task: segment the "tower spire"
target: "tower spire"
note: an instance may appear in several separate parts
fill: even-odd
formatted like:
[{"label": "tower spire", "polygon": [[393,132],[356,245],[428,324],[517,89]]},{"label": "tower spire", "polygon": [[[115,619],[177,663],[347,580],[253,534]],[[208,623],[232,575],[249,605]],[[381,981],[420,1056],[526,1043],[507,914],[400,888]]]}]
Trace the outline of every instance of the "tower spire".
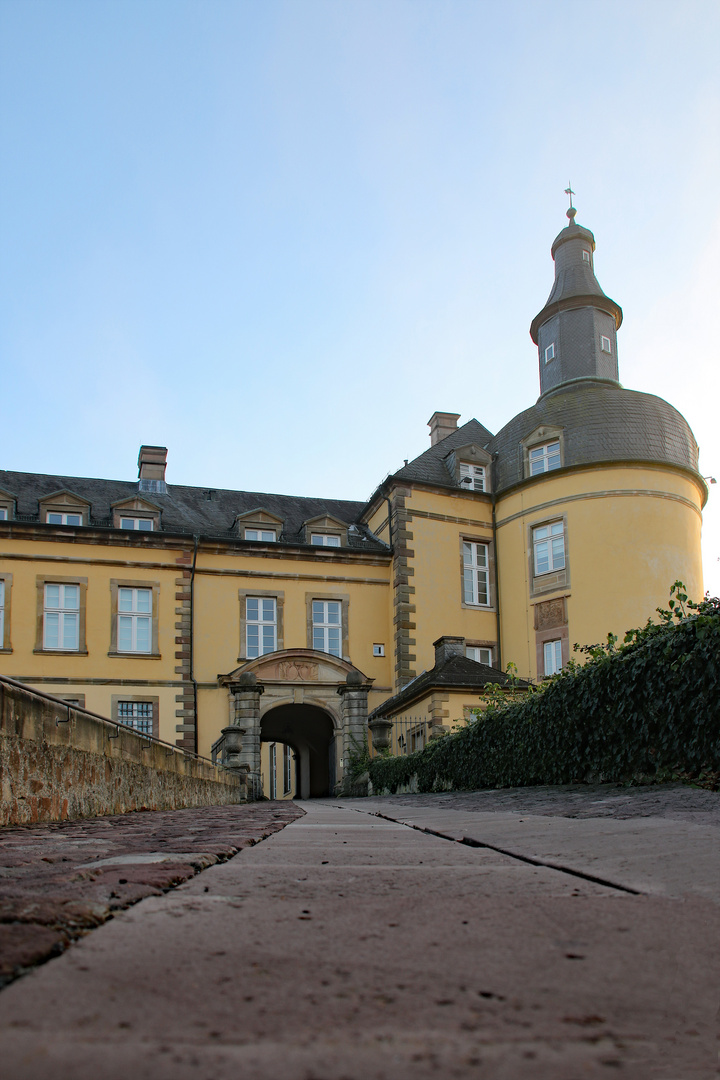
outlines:
[{"label": "tower spire", "polygon": [[589,378],[619,382],[616,333],[622,321],[622,311],[619,305],[604,293],[594,274],[595,240],[592,231],[575,223],[576,209],[573,203],[574,191],[569,183],[565,191],[571,202],[566,212],[570,223],[558,234],[550,250],[555,263],[555,281],[545,306],[532,322],[530,332],[533,342],[538,345],[541,394],[567,382]]}]

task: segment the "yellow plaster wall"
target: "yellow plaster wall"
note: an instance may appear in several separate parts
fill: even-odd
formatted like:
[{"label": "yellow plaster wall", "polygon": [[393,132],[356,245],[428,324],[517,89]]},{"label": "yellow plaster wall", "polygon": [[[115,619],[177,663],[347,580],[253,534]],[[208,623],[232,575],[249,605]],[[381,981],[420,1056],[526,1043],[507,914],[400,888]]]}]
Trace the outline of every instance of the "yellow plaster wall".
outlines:
[{"label": "yellow plaster wall", "polygon": [[416,672],[428,670],[434,666],[433,641],[445,634],[464,636],[468,640],[496,641],[496,616],[493,608],[478,608],[464,605],[462,589],[462,538],[492,544],[491,505],[489,499],[452,493],[446,494],[417,488],[406,500],[406,508],[413,518],[408,527],[414,538],[407,543],[414,553],[409,563],[415,571],[410,580],[415,589],[413,600],[416,609],[414,617],[417,629],[410,635],[415,638]]},{"label": "yellow plaster wall", "polygon": [[[670,585],[678,578],[684,581],[692,598],[702,597],[700,541],[700,493],[697,484],[677,470],[639,467],[606,467],[557,476],[550,474],[498,501],[497,511],[503,650],[503,667],[510,661],[517,663],[520,675],[537,678],[533,603],[559,596],[567,596],[570,645],[602,641],[610,631],[622,637],[627,629],[644,624],[658,606],[666,606]],[[530,527],[565,515],[567,519],[567,557],[570,585],[531,599],[530,594]]]}]

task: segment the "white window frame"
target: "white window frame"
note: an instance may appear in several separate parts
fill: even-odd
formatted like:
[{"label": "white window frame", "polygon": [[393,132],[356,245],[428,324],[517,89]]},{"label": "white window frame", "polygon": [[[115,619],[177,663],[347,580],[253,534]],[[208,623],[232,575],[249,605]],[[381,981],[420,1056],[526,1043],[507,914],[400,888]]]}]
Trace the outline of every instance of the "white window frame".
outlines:
[{"label": "white window frame", "polygon": [[544,359],[545,365],[552,361],[555,357],[555,341],[546,347],[545,352]]},{"label": "white window frame", "polygon": [[6,507],[0,507],[0,520],[8,520],[8,512]]},{"label": "white window frame", "polygon": [[[46,523],[67,526],[75,526],[83,524],[83,516],[82,512],[70,512],[46,511]],[[60,521],[51,521],[52,517],[60,518]],[[78,521],[68,521],[68,518],[78,518]]]},{"label": "white window frame", "polygon": [[[118,586],[117,613],[117,652],[124,654],[136,653],[141,655],[152,652],[153,638],[152,620],[153,614],[153,588],[143,588],[124,586]],[[122,641],[123,635],[128,629],[130,633],[130,647],[123,647]],[[145,608],[140,603],[141,595],[149,598],[149,608]],[[141,629],[146,635],[147,646],[142,645]],[[129,602],[130,607],[122,607]]]},{"label": "white window frame", "polygon": [[475,541],[464,541],[462,545],[463,557],[463,597],[465,603],[473,606],[490,607],[490,583],[489,544]]},{"label": "white window frame", "polygon": [[312,599],[312,637],[314,650],[327,653],[342,658],[342,649],[343,626],[342,619],[342,600],[318,600]]},{"label": "white window frame", "polygon": [[587,249],[583,249],[582,255],[583,261],[591,265],[591,252]]},{"label": "white window frame", "polygon": [[460,482],[461,486],[469,490],[486,491],[486,470],[484,465],[477,465],[472,463],[460,462]]},{"label": "white window frame", "polygon": [[[79,651],[80,609],[81,600],[79,584],[69,584],[45,582],[44,589],[43,630],[43,650]],[[50,603],[48,589],[58,589],[58,604]],[[56,625],[57,631],[56,635],[48,633],[52,624]],[[50,643],[51,637],[56,637],[56,643]]]},{"label": "white window frame", "polygon": [[119,700],[117,704],[117,716],[118,722],[144,735],[153,735],[154,723],[154,706],[152,702],[145,701]]},{"label": "white window frame", "polygon": [[320,533],[311,533],[311,545],[315,546],[336,547],[341,547],[341,539],[339,535]]},{"label": "white window frame", "polygon": [[558,673],[562,670],[562,642],[559,638],[555,640],[548,641],[543,644],[543,663],[544,675],[548,677]]},{"label": "white window frame", "polygon": [[562,463],[560,441],[556,439],[548,443],[528,448],[528,463],[530,476],[538,475],[560,468]]},{"label": "white window frame", "polygon": [[537,577],[562,570],[566,568],[565,533],[564,521],[561,519],[533,528],[533,557],[534,575]]},{"label": "white window frame", "polygon": [[612,343],[610,338],[605,335],[601,335],[601,351],[609,355],[612,355]]},{"label": "white window frame", "polygon": [[[247,659],[253,659],[277,651],[277,598],[264,596],[245,596],[245,635],[246,655]],[[252,605],[257,605],[253,610]]]},{"label": "white window frame", "polygon": [[273,742],[269,747],[269,800],[275,800],[277,796],[277,743]]},{"label": "white window frame", "polygon": [[4,628],[5,618],[5,580],[0,578],[0,649],[4,648],[5,626]]},{"label": "white window frame", "polygon": [[275,530],[267,530],[255,528],[245,528],[244,533],[244,539],[256,542],[276,542],[277,536]]},{"label": "white window frame", "polygon": [[154,531],[154,523],[152,518],[146,517],[125,516],[121,515],[119,519],[120,523],[119,527],[123,529],[139,531]]},{"label": "white window frame", "polygon": [[488,666],[492,666],[492,648],[480,647],[466,646],[465,653],[466,657]]}]

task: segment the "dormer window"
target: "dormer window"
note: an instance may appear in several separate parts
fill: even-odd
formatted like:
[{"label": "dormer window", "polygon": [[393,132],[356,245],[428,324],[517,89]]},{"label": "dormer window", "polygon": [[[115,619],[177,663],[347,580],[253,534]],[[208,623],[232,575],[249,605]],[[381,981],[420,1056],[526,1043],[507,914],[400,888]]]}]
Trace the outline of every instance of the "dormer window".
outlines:
[{"label": "dormer window", "polygon": [[259,542],[276,542],[277,536],[275,530],[267,530],[247,528],[244,531],[244,539],[247,540]]},{"label": "dormer window", "polygon": [[584,262],[590,264],[591,260],[590,250],[584,249],[582,253],[582,257]]},{"label": "dormer window", "polygon": [[53,525],[78,526],[82,526],[82,515],[77,513],[53,512],[47,512],[46,517],[46,522]]},{"label": "dormer window", "polygon": [[531,476],[536,475],[562,467],[561,462],[560,442],[558,440],[530,449],[528,453],[528,457]]},{"label": "dormer window", "polygon": [[545,350],[545,363],[547,364],[555,358],[555,344],[553,341]]},{"label": "dormer window", "polygon": [[484,466],[461,462],[460,465],[460,485],[469,490],[486,491],[486,475]]},{"label": "dormer window", "polygon": [[610,337],[605,336],[601,336],[601,351],[611,355],[612,350]]},{"label": "dormer window", "polygon": [[153,521],[151,518],[139,517],[124,517],[120,516],[120,528],[124,529],[140,531],[153,531]]},{"label": "dormer window", "polygon": [[337,547],[341,547],[341,539],[338,535],[334,535],[322,533],[311,533],[311,544],[314,546]]},{"label": "dormer window", "polygon": [[0,507],[0,520],[8,520],[8,513],[7,508],[3,507]]}]

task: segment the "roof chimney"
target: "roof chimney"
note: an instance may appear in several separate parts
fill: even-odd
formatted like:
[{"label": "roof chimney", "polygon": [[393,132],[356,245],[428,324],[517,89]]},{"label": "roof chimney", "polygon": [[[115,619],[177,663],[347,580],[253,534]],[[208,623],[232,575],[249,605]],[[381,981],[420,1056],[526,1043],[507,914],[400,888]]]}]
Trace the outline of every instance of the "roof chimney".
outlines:
[{"label": "roof chimney", "polygon": [[151,479],[164,480],[167,460],[167,447],[141,445],[138,458],[139,479]]},{"label": "roof chimney", "polygon": [[455,414],[444,412],[435,412],[427,423],[430,428],[431,445],[433,446],[437,443],[445,438],[453,432],[457,430],[457,424],[460,414]]},{"label": "roof chimney", "polygon": [[465,637],[445,635],[438,639],[433,643],[435,650],[435,667],[438,667],[447,660],[454,656],[464,656],[465,652]]}]

